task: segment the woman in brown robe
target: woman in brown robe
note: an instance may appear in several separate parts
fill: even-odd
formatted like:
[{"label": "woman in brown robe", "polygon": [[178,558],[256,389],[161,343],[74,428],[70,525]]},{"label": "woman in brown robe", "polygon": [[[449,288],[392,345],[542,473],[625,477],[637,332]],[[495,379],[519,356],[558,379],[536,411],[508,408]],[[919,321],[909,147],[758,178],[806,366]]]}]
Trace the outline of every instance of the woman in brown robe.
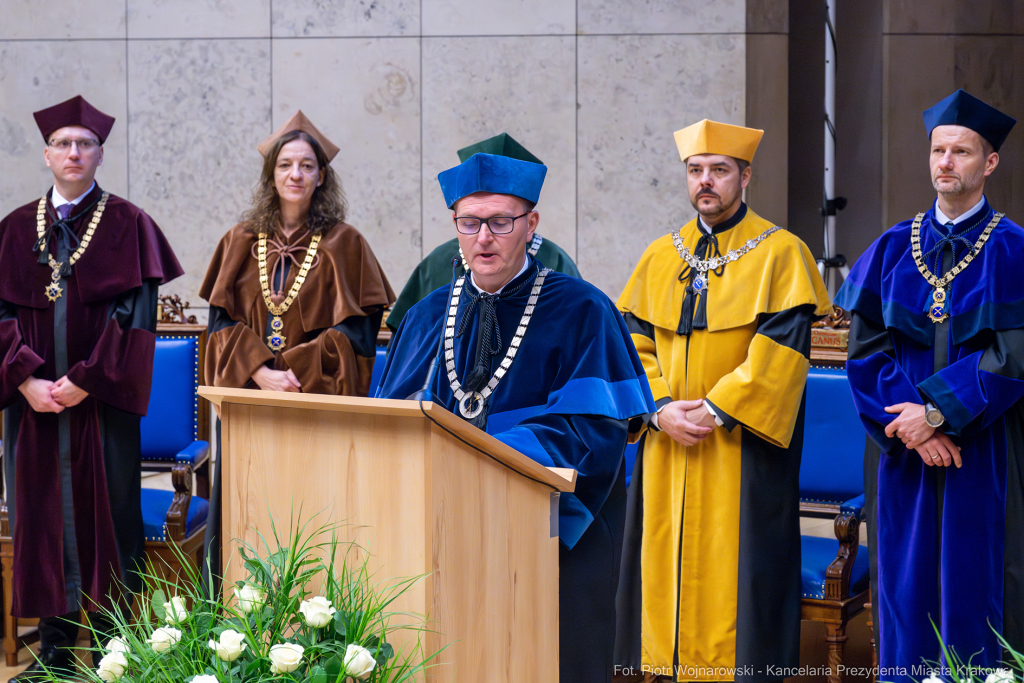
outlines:
[{"label": "woman in brown robe", "polygon": [[[207,351],[205,361],[206,379],[215,386],[367,397],[373,367],[376,338],[384,311],[396,298],[375,256],[362,235],[345,222],[346,204],[338,178],[329,164],[338,151],[300,111],[258,147],[264,158],[261,178],[254,191],[253,206],[219,242],[199,295],[210,303]],[[220,475],[217,467],[206,534],[211,567],[218,571],[220,539],[213,543],[220,526]]]}]

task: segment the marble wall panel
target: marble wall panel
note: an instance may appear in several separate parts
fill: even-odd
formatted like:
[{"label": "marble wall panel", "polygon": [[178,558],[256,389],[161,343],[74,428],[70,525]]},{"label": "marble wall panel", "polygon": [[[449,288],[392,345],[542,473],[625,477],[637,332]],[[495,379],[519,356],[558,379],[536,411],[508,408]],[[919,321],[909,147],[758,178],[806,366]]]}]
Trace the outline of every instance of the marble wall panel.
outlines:
[{"label": "marble wall panel", "polygon": [[886,0],[883,6],[884,31],[888,33],[913,34],[935,33],[942,34],[1009,34],[1024,35],[1024,5],[1018,0],[975,0],[969,3],[958,0],[930,0],[926,4],[916,0]]},{"label": "marble wall panel", "polygon": [[523,37],[499,38],[423,38],[423,218],[424,252],[456,235],[436,179],[438,173],[458,164],[457,149],[506,131],[549,166],[538,207],[541,217],[539,231],[576,259],[576,180],[575,39],[570,37]]},{"label": "marble wall panel", "polygon": [[[280,125],[299,108],[342,150],[332,164],[342,181],[349,204],[349,221],[367,238],[397,293],[421,257],[421,212],[419,38],[411,38],[343,39],[275,39],[273,61],[273,126]],[[330,72],[331,79],[321,77]]]},{"label": "marble wall panel", "polygon": [[789,0],[746,0],[746,33],[789,33]]},{"label": "marble wall panel", "polygon": [[420,27],[420,2],[416,0],[333,0],[329,2],[322,0],[291,0],[287,2],[275,2],[273,8],[273,36],[278,37],[338,37],[361,36],[397,36],[418,35]]},{"label": "marble wall panel", "polygon": [[882,222],[887,226],[912,217],[918,212],[926,210],[936,197],[929,176],[928,157],[928,140],[925,134],[921,115],[922,111],[954,91],[955,38],[948,36],[893,36],[883,38],[883,182],[882,191],[883,211]]},{"label": "marble wall panel", "polygon": [[788,220],[788,150],[789,143],[788,95],[788,36],[779,34],[747,34],[746,39],[746,118],[745,125],[765,131],[754,160],[752,177],[746,192],[746,201],[762,216],[783,226],[790,227]]},{"label": "marble wall panel", "polygon": [[576,0],[421,0],[423,36],[462,36],[573,35],[576,31]]},{"label": "marble wall panel", "polygon": [[104,39],[125,37],[125,0],[92,0],[85,2],[78,0],[3,0],[3,20],[0,24],[0,39]]},{"label": "marble wall panel", "polygon": [[613,298],[617,297],[648,243],[689,221],[695,214],[689,201],[683,165],[674,142],[673,132],[703,118],[743,125],[745,116],[745,36],[687,36],[607,36],[581,37],[579,41],[579,264],[583,274]]},{"label": "marble wall panel", "polygon": [[213,38],[270,37],[270,0],[127,0],[128,38]]},{"label": "marble wall panel", "polygon": [[53,178],[43,159],[44,142],[32,116],[33,111],[45,108],[80,94],[100,109],[115,117],[116,122],[104,147],[104,159],[96,178],[103,188],[121,196],[127,196],[128,182],[128,121],[126,97],[126,62],[125,45],[122,41],[32,41],[0,42],[0,148],[0,215],[5,215],[13,209],[37,198],[53,184]]},{"label": "marble wall panel", "polygon": [[[718,0],[711,2],[700,0],[578,0],[578,27],[580,34],[655,34],[678,33],[735,33],[744,31],[747,17],[746,0]],[[759,0],[763,2],[775,2],[778,0]]]},{"label": "marble wall panel", "polygon": [[254,147],[272,131],[270,112],[270,53],[268,41],[244,40],[195,40],[187,41],[134,41],[129,44],[130,177],[130,199],[148,212],[165,231],[187,274],[164,288],[197,305],[199,287],[219,237],[236,222],[242,211],[248,208],[252,188],[258,178],[262,159]]}]

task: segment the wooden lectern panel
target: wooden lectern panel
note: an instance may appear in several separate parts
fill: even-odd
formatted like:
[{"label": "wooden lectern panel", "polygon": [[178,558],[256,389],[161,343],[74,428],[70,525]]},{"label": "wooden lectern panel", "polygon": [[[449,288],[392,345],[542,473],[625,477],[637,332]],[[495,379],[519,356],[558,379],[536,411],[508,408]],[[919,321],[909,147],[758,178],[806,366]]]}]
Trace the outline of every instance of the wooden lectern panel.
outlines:
[{"label": "wooden lectern panel", "polygon": [[[572,489],[574,484],[488,437],[439,408],[425,407],[437,423],[426,418],[415,403],[405,402],[329,397],[282,400],[265,392],[202,389],[223,410],[223,536],[258,543],[257,529],[269,538],[271,513],[283,531],[293,510],[307,520],[313,513],[326,510],[334,521],[349,521],[351,536],[371,552],[371,567],[381,579],[429,574],[393,607],[429,616],[432,630],[423,640],[428,653],[448,644],[427,681],[556,682],[558,677],[558,539],[552,535],[552,492]],[[233,543],[222,554],[230,560],[226,576],[228,583],[241,578],[241,563]],[[458,439],[462,438],[496,456],[492,458]]]}]

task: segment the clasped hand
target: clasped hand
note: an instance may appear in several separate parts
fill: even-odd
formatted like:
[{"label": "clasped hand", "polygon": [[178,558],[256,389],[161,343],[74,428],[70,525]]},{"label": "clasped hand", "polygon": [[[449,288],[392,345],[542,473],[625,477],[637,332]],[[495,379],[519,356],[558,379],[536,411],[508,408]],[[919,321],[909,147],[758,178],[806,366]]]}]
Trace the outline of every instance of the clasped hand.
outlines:
[{"label": "clasped hand", "polygon": [[33,410],[40,413],[60,413],[66,408],[78,405],[90,394],[86,391],[80,388],[65,376],[54,382],[34,377],[30,377],[20,385],[19,389]]},{"label": "clasped hand", "polygon": [[716,425],[714,417],[708,410],[703,400],[684,400],[674,401],[664,406],[658,414],[658,427],[673,439],[687,446],[692,446],[705,439],[713,430]]},{"label": "clasped hand", "polygon": [[886,407],[885,412],[898,416],[886,426],[885,435],[891,438],[900,438],[909,450],[915,450],[927,466],[948,466],[952,464],[959,468],[962,464],[960,449],[947,435],[928,425],[925,419],[925,406],[906,402]]}]

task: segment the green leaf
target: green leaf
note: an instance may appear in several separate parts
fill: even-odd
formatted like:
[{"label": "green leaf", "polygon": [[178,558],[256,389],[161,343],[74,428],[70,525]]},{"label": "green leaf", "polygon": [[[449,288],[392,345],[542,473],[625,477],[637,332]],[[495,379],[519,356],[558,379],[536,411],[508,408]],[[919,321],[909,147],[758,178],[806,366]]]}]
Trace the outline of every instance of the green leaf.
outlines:
[{"label": "green leaf", "polygon": [[327,683],[328,679],[327,673],[321,666],[314,666],[310,673],[310,683]]},{"label": "green leaf", "polygon": [[165,592],[162,589],[158,588],[152,592],[151,600],[152,608],[154,613],[160,621],[164,621],[166,616],[166,611],[164,607],[164,604],[169,601]]},{"label": "green leaf", "polygon": [[394,649],[390,643],[385,642],[378,646],[376,653],[375,658],[379,665],[384,665],[388,659],[391,659],[394,655]]},{"label": "green leaf", "polygon": [[348,624],[345,611],[339,609],[333,614],[334,629],[336,633],[344,638],[347,632]]},{"label": "green leaf", "polygon": [[336,679],[343,672],[343,662],[337,655],[327,660],[323,665],[324,670],[329,677]]}]

